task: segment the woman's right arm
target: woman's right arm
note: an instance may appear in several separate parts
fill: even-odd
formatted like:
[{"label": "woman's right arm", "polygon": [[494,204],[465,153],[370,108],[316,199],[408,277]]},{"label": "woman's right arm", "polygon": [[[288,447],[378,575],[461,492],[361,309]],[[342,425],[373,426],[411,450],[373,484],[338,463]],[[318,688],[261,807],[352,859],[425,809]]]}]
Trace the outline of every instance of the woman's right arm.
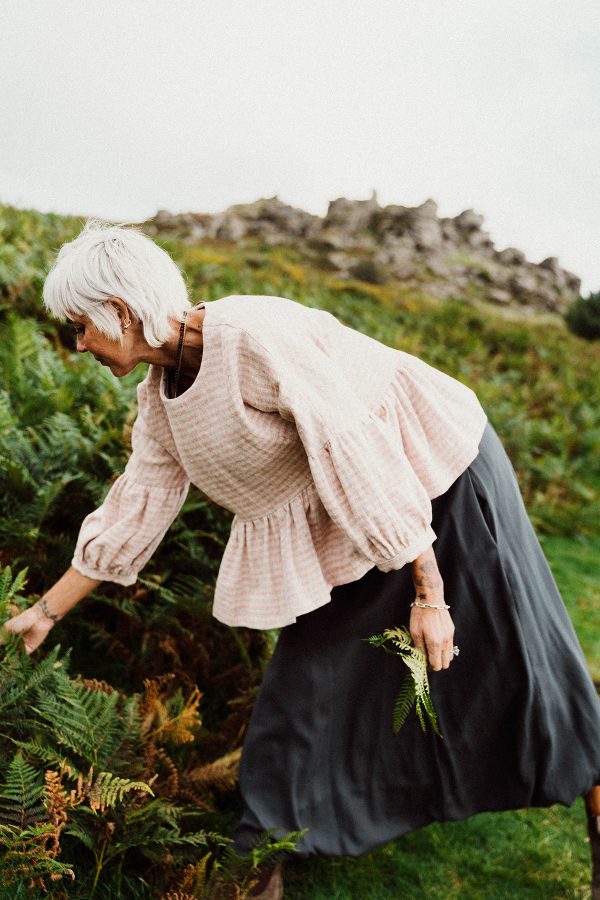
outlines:
[{"label": "woman's right arm", "polygon": [[[60,579],[32,606],[8,620],[3,627],[6,631],[22,634],[28,655],[39,646],[48,634],[53,625],[102,582],[83,575],[77,569],[70,567]],[[0,635],[0,643],[4,642]]]},{"label": "woman's right arm", "polygon": [[[40,645],[56,622],[94,589],[105,581],[126,585],[135,583],[139,571],[148,561],[183,504],[189,487],[187,475],[176,461],[154,438],[139,414],[132,428],[132,452],[124,471],[111,486],[101,506],[86,517],[81,526],[71,567],[40,599],[28,609],[9,620],[4,626],[10,631],[23,632],[26,650],[30,653]],[[143,384],[138,387],[138,400],[142,389]]]}]

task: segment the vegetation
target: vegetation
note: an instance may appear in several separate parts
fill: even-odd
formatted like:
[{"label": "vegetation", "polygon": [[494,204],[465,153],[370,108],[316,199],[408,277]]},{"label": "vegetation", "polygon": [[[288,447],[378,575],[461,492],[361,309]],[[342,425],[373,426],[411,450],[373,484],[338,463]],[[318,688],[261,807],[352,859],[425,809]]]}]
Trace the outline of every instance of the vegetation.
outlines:
[{"label": "vegetation", "polygon": [[[240,808],[234,783],[243,733],[272,646],[273,634],[223,627],[210,616],[212,592],[231,517],[195,490],[135,587],[104,586],[59,623],[41,649],[28,659],[15,637],[0,653],[0,899],[44,895],[44,890],[58,897],[203,897],[218,876],[223,896],[243,897],[252,876],[252,861],[237,869],[227,842]],[[600,678],[598,553],[600,546],[600,346],[570,333],[559,315],[530,320],[480,303],[475,295],[440,301],[414,286],[368,279],[343,280],[310,264],[292,247],[270,247],[257,242],[188,244],[157,238],[182,266],[195,301],[235,293],[279,294],[331,311],[350,326],[422,358],[474,388],[510,454],[529,510],[554,570],[595,677]],[[71,330],[47,319],[41,305],[40,288],[56,249],[80,229],[80,220],[0,206],[0,622],[42,593],[67,567],[81,519],[96,506],[126,460],[138,371],[120,382],[91,360],[75,355]],[[572,808],[483,814],[464,822],[429,826],[359,860],[313,861],[291,865],[286,896],[292,898],[503,897],[585,897],[590,874],[582,804]]]},{"label": "vegetation", "polygon": [[579,297],[568,310],[565,316],[566,323],[573,333],[589,340],[595,340],[600,339],[600,292],[591,293],[587,298]]},{"label": "vegetation", "polygon": [[392,727],[393,733],[398,733],[407,718],[410,711],[414,707],[422,730],[426,732],[426,717],[435,731],[440,736],[437,717],[431,698],[425,654],[414,646],[411,635],[406,627],[384,629],[383,634],[373,635],[366,639],[370,645],[384,649],[389,654],[398,656],[410,670],[402,684],[394,704]]}]

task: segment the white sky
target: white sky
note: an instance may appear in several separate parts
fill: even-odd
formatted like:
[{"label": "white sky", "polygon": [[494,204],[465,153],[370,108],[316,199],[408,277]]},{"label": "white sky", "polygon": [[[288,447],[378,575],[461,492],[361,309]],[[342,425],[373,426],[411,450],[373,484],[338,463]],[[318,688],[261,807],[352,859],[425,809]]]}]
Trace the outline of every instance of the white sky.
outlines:
[{"label": "white sky", "polygon": [[440,215],[454,215],[471,206],[481,213],[497,248],[517,246],[536,262],[551,254],[583,279],[582,293],[600,290],[600,3],[596,0],[363,0],[159,0],[2,0],[0,11],[0,200],[22,206],[132,221],[150,216],[159,208],[216,212],[231,204],[273,196],[322,216],[330,199],[341,196],[364,200],[375,187],[381,204],[417,205],[430,196],[438,202]]}]

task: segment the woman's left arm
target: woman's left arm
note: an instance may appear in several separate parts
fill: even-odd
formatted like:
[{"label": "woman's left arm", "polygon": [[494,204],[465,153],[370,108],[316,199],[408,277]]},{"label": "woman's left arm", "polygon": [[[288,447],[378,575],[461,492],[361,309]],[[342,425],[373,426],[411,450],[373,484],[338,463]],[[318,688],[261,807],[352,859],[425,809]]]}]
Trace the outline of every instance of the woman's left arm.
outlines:
[{"label": "woman's left arm", "polygon": [[[432,669],[436,671],[448,668],[453,657],[452,652],[454,636],[454,624],[447,609],[436,609],[413,606],[411,610],[409,628],[415,646],[425,654]],[[433,547],[429,547],[426,551],[418,556],[411,564],[411,568],[417,601],[428,604],[445,605],[443,581],[437,563]]]}]

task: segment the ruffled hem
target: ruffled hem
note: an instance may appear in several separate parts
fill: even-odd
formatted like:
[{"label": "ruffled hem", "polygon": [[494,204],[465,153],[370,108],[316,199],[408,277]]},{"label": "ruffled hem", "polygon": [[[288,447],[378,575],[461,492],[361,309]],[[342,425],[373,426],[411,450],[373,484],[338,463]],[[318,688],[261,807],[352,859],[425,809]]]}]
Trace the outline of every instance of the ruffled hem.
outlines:
[{"label": "ruffled hem", "polygon": [[213,616],[223,624],[260,629],[280,628],[293,623],[301,616],[330,602],[331,588],[358,580],[375,565],[383,571],[401,567],[407,563],[406,555],[413,559],[429,548],[437,536],[429,526],[398,554],[390,559],[378,562],[366,557],[332,521],[320,499],[315,484],[311,482],[285,506],[268,516],[250,520],[234,519],[229,540],[221,562],[214,595]]},{"label": "ruffled hem", "polygon": [[[230,537],[222,559],[215,591],[213,616],[227,625],[255,628],[278,628],[295,622],[297,617],[329,603],[331,588],[357,580],[374,566],[385,572],[403,567],[429,548],[437,538],[431,527],[431,499],[445,492],[476,457],[487,418],[472,390],[412,357],[406,357],[376,405],[362,419],[343,432],[334,433],[320,451],[307,455],[313,480],[275,511],[252,519],[234,517]],[[414,410],[425,410],[422,420]]]},{"label": "ruffled hem", "polygon": [[332,586],[359,579],[374,563],[365,558],[331,520],[319,498],[315,484],[311,481],[285,505],[268,515],[249,520],[234,517],[230,537],[221,562],[215,590],[213,614],[223,624],[261,629],[278,628],[293,623],[300,616],[329,602]]}]

